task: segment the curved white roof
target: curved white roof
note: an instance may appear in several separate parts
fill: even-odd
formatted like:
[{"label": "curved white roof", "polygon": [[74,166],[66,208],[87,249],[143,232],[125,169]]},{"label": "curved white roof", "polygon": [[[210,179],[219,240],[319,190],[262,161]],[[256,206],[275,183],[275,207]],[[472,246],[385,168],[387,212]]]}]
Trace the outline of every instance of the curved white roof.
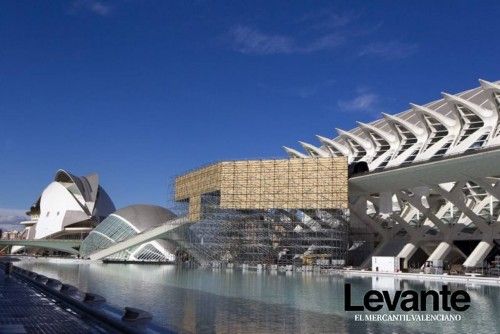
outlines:
[{"label": "curved white roof", "polygon": [[81,223],[91,222],[95,224],[102,220],[116,210],[112,201],[104,190],[99,184],[99,179],[97,174],[93,174],[86,176],[76,176],[64,170],[58,170],[53,181],[45,188],[40,197],[30,209],[30,213],[39,216],[33,229],[35,230],[34,237],[36,239],[50,237],[65,230],[65,228],[76,226],[82,228]]},{"label": "curved white roof", "polygon": [[[105,219],[94,229],[89,234],[84,240],[81,247],[82,256],[86,257],[99,250],[105,249],[117,243],[176,218],[175,214],[165,208],[158,206],[137,204],[139,205],[131,205],[118,210]],[[176,247],[163,240],[154,240],[112,255],[108,259],[122,260],[171,261],[175,258],[174,254]]]},{"label": "curved white roof", "polygon": [[113,215],[118,216],[124,219],[130,223],[140,232],[142,232],[146,230],[157,226],[171,220],[176,218],[176,215],[169,210],[165,208],[159,206],[153,205],[137,204],[135,205],[131,205],[120,209],[113,213]]},{"label": "curved white roof", "polygon": [[371,170],[408,164],[414,161],[424,161],[434,157],[452,155],[500,144],[500,128],[499,124],[500,102],[500,81],[494,82],[479,80],[480,86],[476,88],[456,94],[442,93],[443,98],[422,106],[410,103],[410,109],[396,115],[389,115],[384,113],[382,118],[368,124],[358,122],[359,126],[349,131],[336,129],[339,136],[332,138],[317,135],[320,145],[316,146],[308,143],[300,142],[303,152],[287,147],[283,147],[291,158],[299,158],[333,156],[347,156],[349,162],[366,161]]}]

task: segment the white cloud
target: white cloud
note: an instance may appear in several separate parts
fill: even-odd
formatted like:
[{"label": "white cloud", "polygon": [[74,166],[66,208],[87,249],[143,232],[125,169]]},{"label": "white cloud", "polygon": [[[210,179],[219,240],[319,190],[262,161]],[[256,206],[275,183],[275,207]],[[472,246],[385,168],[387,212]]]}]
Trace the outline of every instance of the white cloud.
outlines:
[{"label": "white cloud", "polygon": [[390,42],[380,42],[372,43],[367,45],[359,51],[359,56],[375,56],[389,60],[405,58],[415,53],[418,49],[418,45],[416,44],[397,42],[399,41],[392,41]]},{"label": "white cloud", "polygon": [[269,35],[248,27],[239,25],[230,30],[230,34],[232,38],[233,48],[237,51],[243,53],[266,54],[287,53],[291,53],[294,48],[294,41],[290,37],[278,35]]},{"label": "white cloud", "polygon": [[327,9],[322,9],[324,10],[314,11],[306,14],[297,22],[306,22],[311,23],[313,29],[332,29],[342,27],[347,25],[356,20],[360,15],[352,12],[338,12]]},{"label": "white cloud", "polygon": [[346,40],[341,34],[335,33],[326,34],[313,39],[309,42],[301,45],[296,39],[290,36],[274,34],[268,34],[246,26],[239,25],[232,28],[229,32],[233,49],[244,54],[255,54],[259,55],[280,54],[305,53],[309,53],[331,49],[342,44]]},{"label": "white cloud", "polygon": [[[293,26],[294,33],[276,33],[263,31],[257,28],[241,24],[232,27],[225,36],[229,41],[232,49],[240,53],[261,55],[280,54],[306,54],[323,51],[329,51],[348,44],[354,45],[360,37],[373,33],[380,28],[381,23],[371,23],[360,20],[361,12],[340,12],[329,9],[321,9],[316,11],[308,12],[298,19],[289,23]],[[415,45],[406,44],[394,42],[386,43],[371,44],[360,51],[359,55],[370,55],[387,56],[391,54],[395,57],[401,57],[414,51]]]},{"label": "white cloud", "polygon": [[259,83],[258,87],[270,93],[284,96],[305,99],[310,98],[325,90],[335,83],[335,79],[330,79],[320,82],[316,82],[308,84],[297,86],[292,86],[284,87],[274,86],[267,83]]},{"label": "white cloud", "polygon": [[95,0],[75,0],[72,4],[72,8],[71,12],[74,13],[78,11],[88,11],[100,16],[107,16],[111,13],[112,7],[104,2]]},{"label": "white cloud", "polygon": [[350,100],[342,100],[338,102],[339,108],[344,111],[367,111],[371,110],[378,100],[378,95],[371,93],[363,93]]},{"label": "white cloud", "polygon": [[342,34],[333,33],[331,34],[325,35],[314,40],[309,44],[302,48],[301,51],[306,53],[326,50],[335,48],[335,47],[339,46],[345,42],[345,38]]},{"label": "white cloud", "polygon": [[19,230],[23,227],[18,223],[20,222],[29,219],[24,210],[23,210],[0,208],[0,229],[4,230],[10,230],[15,229]]}]

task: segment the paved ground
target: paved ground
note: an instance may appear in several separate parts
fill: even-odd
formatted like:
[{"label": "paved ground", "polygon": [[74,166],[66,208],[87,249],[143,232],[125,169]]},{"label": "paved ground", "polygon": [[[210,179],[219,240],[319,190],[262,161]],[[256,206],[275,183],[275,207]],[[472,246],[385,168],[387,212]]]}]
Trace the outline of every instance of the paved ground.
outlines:
[{"label": "paved ground", "polygon": [[69,333],[73,334],[78,333],[109,333],[92,320],[83,318],[60,303],[46,296],[20,279],[13,276],[8,278],[3,271],[3,267],[0,267],[0,334],[35,333]]}]

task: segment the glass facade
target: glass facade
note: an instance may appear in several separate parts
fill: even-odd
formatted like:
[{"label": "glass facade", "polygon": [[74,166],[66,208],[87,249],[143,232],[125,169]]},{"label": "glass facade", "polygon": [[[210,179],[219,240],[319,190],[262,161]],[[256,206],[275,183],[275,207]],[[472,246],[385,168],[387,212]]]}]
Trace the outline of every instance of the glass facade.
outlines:
[{"label": "glass facade", "polygon": [[[139,234],[129,223],[119,216],[112,214],[97,226],[82,243],[80,250],[82,257],[87,257],[91,254],[99,250],[105,249],[117,243],[125,240],[133,236]],[[156,261],[165,262],[169,261],[164,250],[159,249],[159,245],[154,242],[149,242],[142,245],[129,248],[114,254],[105,259],[120,261]]]}]

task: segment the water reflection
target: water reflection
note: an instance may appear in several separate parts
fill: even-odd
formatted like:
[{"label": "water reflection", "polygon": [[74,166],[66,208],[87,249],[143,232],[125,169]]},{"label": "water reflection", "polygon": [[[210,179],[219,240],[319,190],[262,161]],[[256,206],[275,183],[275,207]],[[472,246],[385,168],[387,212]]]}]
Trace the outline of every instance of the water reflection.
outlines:
[{"label": "water reflection", "polygon": [[105,296],[110,303],[118,307],[135,306],[152,312],[156,323],[182,332],[193,333],[354,333],[465,333],[493,332],[500,326],[499,315],[500,288],[492,286],[467,286],[455,283],[448,284],[451,290],[466,289],[472,298],[471,308],[464,313],[462,322],[446,323],[424,323],[402,322],[391,323],[371,322],[355,322],[353,313],[344,313],[344,283],[349,283],[353,286],[352,297],[354,301],[361,302],[365,293],[370,289],[387,290],[392,294],[399,289],[413,289],[418,291],[424,289],[441,289],[442,282],[401,280],[388,277],[352,277],[299,274],[288,275],[277,273],[272,274],[249,271],[243,272],[228,270],[217,271],[187,270],[171,266],[159,265],[76,263],[38,260],[20,262],[19,265],[46,275],[77,286],[84,291],[91,291]]},{"label": "water reflection", "polygon": [[375,290],[384,290],[388,291],[392,293],[396,291],[396,290],[400,290],[403,289],[403,284],[402,280],[389,277],[381,276],[382,277],[376,276],[375,276],[371,278],[372,282],[372,289]]}]

